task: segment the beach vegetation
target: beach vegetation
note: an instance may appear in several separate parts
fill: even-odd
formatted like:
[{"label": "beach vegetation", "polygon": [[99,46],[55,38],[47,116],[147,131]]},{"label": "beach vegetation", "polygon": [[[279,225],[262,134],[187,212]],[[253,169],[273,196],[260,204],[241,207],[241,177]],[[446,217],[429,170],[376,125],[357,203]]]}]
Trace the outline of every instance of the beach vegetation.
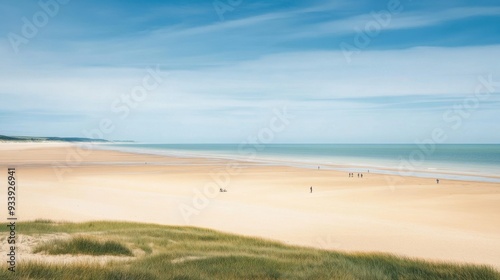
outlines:
[{"label": "beach vegetation", "polygon": [[[38,261],[20,261],[15,272],[10,272],[6,269],[0,269],[0,279],[181,279],[338,279],[489,279],[500,279],[500,273],[493,268],[485,265],[457,264],[436,262],[378,253],[349,253],[286,245],[282,243],[262,239],[239,236],[201,228],[120,222],[109,222],[63,223],[44,220],[19,223],[19,234],[33,237],[54,236],[54,240],[45,241],[34,247],[32,254],[39,254],[43,257]],[[90,263],[81,262],[69,264],[43,261],[44,254],[55,254],[74,255],[89,254],[98,257],[103,255],[126,256],[121,260],[112,260],[104,264],[96,262]],[[7,231],[3,227],[0,231]]]}]

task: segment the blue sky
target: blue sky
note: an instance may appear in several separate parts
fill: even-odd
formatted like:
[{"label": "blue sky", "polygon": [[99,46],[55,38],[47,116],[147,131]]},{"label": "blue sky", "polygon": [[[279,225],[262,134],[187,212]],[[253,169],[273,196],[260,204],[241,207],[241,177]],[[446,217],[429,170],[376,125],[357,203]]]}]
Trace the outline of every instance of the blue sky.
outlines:
[{"label": "blue sky", "polygon": [[[0,6],[2,21],[0,28],[0,135],[85,136],[86,132],[100,130],[104,138],[169,143],[240,143],[267,128],[275,110],[285,108],[293,118],[284,130],[274,132],[272,143],[413,143],[430,137],[437,127],[446,131],[446,143],[500,143],[500,4],[496,1],[430,1],[393,0],[383,1],[252,1],[245,0],[197,1],[117,1],[42,0],[38,1],[1,1]],[[157,69],[157,86],[147,91],[145,97],[131,105],[126,116],[116,111],[124,95],[128,97],[150,74],[147,69]],[[104,120],[111,123],[113,130],[103,131],[98,125]],[[483,93],[480,98],[474,93],[479,89]]]}]

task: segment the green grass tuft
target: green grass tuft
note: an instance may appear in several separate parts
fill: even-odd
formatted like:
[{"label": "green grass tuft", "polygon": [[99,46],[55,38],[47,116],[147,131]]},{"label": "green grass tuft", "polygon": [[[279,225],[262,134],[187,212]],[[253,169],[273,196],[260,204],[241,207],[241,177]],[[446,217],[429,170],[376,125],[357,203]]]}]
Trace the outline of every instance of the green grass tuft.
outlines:
[{"label": "green grass tuft", "polygon": [[76,237],[69,240],[54,240],[40,245],[33,250],[34,253],[44,252],[51,255],[68,254],[76,255],[80,254],[100,256],[98,255],[133,256],[132,252],[126,246],[114,241],[100,241],[86,237]]}]

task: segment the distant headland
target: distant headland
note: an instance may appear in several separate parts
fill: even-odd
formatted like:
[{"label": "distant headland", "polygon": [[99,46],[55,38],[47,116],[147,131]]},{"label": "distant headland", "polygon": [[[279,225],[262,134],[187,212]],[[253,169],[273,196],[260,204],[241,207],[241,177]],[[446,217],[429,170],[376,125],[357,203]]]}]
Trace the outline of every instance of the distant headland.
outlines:
[{"label": "distant headland", "polygon": [[95,139],[91,138],[71,137],[45,137],[23,136],[10,136],[0,135],[0,142],[97,142],[101,143],[124,142],[135,142],[128,140],[115,140]]}]

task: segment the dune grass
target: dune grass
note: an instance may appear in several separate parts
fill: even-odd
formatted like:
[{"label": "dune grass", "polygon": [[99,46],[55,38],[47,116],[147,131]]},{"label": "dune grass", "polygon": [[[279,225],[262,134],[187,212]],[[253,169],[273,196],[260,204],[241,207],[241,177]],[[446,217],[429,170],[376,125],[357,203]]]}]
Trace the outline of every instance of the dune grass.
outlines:
[{"label": "dune grass", "polygon": [[92,255],[114,255],[118,256],[122,255],[127,256],[132,256],[132,252],[124,245],[115,241],[100,241],[88,237],[78,236],[68,240],[63,240],[57,239],[37,246],[33,251],[35,253],[43,252],[51,255],[66,254],[79,255],[77,254]]},{"label": "dune grass", "polygon": [[[54,241],[57,246],[44,244],[43,252],[63,244],[64,249],[60,253],[81,254],[83,250],[94,250],[99,253],[113,254],[114,250],[103,249],[104,241],[93,243],[97,240],[107,240],[130,251],[142,251],[131,260],[112,262],[105,265],[93,264],[73,264],[69,265],[23,262],[21,258],[15,273],[8,272],[5,268],[0,270],[0,279],[184,279],[351,279],[500,279],[500,273],[487,266],[459,265],[444,263],[435,263],[383,254],[350,254],[284,245],[280,243],[254,238],[242,237],[199,228],[166,226],[146,224],[114,222],[58,223],[47,221],[37,221],[18,224],[18,233],[34,236],[57,233],[69,233],[74,239]],[[82,235],[86,236],[83,248],[72,249],[74,240],[80,240]],[[96,252],[86,252],[91,255]]]}]

